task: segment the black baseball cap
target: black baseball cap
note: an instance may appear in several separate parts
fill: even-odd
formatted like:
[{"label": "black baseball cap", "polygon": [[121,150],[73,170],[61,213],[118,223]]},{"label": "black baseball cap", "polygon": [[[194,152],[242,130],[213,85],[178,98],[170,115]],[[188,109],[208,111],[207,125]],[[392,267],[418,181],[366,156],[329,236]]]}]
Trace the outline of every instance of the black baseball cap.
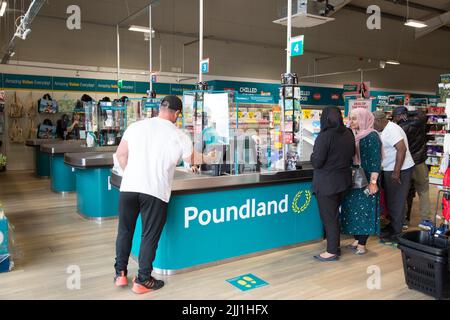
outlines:
[{"label": "black baseball cap", "polygon": [[406,107],[402,106],[398,107],[396,107],[393,111],[392,116],[404,115],[408,113],[408,109]]},{"label": "black baseball cap", "polygon": [[177,96],[173,95],[167,95],[169,96],[165,96],[161,101],[161,104],[165,102],[169,103],[168,104],[168,108],[173,110],[176,111],[182,111],[182,101]]}]

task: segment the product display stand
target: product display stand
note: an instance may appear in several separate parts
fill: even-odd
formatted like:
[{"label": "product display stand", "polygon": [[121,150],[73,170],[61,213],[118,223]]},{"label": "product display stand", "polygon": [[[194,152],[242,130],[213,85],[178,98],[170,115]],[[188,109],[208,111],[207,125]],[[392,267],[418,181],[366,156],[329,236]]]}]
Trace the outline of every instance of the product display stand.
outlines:
[{"label": "product display stand", "polygon": [[284,73],[282,77],[280,92],[280,104],[282,112],[282,117],[281,122],[283,126],[283,136],[285,160],[285,170],[294,170],[299,169],[302,167],[299,165],[302,153],[302,145],[303,141],[302,132],[302,112],[300,104],[300,86],[298,83],[298,76],[294,73]]}]

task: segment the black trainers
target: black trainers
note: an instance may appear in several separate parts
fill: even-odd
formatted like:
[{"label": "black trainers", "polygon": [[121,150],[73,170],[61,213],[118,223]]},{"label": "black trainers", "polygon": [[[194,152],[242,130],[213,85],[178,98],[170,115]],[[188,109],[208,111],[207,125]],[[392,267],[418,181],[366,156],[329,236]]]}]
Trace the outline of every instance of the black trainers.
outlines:
[{"label": "black trainers", "polygon": [[132,291],[137,294],[142,294],[147,293],[151,291],[157,290],[163,287],[164,285],[164,281],[155,279],[156,278],[150,277],[151,278],[144,282],[139,281],[137,277],[133,279],[133,284]]}]

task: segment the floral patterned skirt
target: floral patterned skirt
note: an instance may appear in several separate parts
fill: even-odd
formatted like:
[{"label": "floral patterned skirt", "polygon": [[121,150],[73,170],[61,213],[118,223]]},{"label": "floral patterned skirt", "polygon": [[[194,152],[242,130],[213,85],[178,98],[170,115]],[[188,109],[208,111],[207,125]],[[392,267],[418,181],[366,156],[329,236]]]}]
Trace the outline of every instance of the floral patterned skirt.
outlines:
[{"label": "floral patterned skirt", "polygon": [[353,235],[379,235],[380,229],[380,194],[368,196],[364,195],[364,188],[360,189],[352,189],[346,196],[341,206],[340,221],[342,234]]}]

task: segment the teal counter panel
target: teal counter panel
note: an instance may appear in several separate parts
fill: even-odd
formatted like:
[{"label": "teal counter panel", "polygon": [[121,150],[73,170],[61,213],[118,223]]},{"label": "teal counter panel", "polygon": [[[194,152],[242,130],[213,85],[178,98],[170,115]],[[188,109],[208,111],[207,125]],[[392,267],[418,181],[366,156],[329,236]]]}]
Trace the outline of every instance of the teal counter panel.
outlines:
[{"label": "teal counter panel", "polygon": [[36,146],[35,148],[34,146],[35,160],[35,172],[37,176],[42,177],[49,177],[50,175],[50,155],[46,153],[41,152],[40,150],[40,146]]},{"label": "teal counter panel", "polygon": [[77,204],[78,212],[83,216],[89,219],[98,219],[116,217],[118,214],[119,190],[111,186],[110,181],[111,168],[107,167],[98,168],[76,169],[76,180]]},{"label": "teal counter panel", "polygon": [[[188,268],[267,250],[319,239],[323,238],[323,229],[316,200],[312,195],[312,189],[311,182],[300,182],[252,187],[195,194],[173,195],[169,203],[167,221],[160,240],[153,267],[161,270],[175,272],[181,269]],[[133,240],[132,254],[137,257],[139,253],[142,229],[141,221],[139,217]]]},{"label": "teal counter panel", "polygon": [[50,167],[51,187],[52,191],[57,192],[72,192],[76,190],[75,173],[73,169],[69,166],[64,163],[64,154],[56,154],[52,155],[49,155],[50,159]]}]

